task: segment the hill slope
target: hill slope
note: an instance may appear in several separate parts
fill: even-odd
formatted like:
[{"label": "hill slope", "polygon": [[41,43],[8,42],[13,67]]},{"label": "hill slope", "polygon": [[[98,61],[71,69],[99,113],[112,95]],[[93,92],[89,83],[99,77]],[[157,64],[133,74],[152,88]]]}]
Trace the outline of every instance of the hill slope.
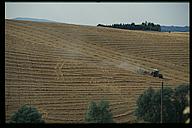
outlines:
[{"label": "hill slope", "polygon": [[36,106],[44,115],[44,119],[49,123],[79,123],[84,122],[84,118],[85,112],[90,101],[104,99],[110,101],[110,108],[113,114],[113,117],[116,122],[130,122],[135,119],[133,112],[136,106],[136,101],[139,95],[146,89],[151,86],[158,90],[161,86],[161,79],[151,77],[137,74],[138,68],[151,69],[155,68],[159,69],[166,79],[164,80],[165,86],[173,87],[178,84],[185,83],[189,83],[189,33],[165,33],[121,30],[115,30],[117,29],[74,25],[57,23],[44,23],[28,21],[6,20],[5,29],[5,94],[6,122],[10,119],[11,113],[15,111],[23,104],[30,104]]}]

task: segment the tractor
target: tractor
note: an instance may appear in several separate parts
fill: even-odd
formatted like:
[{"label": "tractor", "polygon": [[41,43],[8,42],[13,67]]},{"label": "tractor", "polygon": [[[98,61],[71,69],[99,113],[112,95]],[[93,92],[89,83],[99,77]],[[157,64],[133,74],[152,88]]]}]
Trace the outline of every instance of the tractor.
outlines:
[{"label": "tractor", "polygon": [[163,80],[163,75],[159,73],[159,70],[157,69],[153,69],[152,73],[151,71],[151,76],[156,77],[162,78]]}]

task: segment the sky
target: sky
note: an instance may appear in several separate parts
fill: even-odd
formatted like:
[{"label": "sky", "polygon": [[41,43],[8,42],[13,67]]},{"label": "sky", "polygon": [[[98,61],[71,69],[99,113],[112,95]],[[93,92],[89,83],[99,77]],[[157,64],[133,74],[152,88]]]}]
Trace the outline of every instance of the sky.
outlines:
[{"label": "sky", "polygon": [[152,22],[156,24],[164,25],[171,26],[169,25],[180,26],[189,26],[190,21],[189,14],[189,2],[171,3],[167,3],[169,2],[163,3],[164,2],[156,3],[158,2],[150,3],[151,2],[139,3],[128,2],[120,3],[106,3],[98,2],[87,3],[83,2],[79,3],[69,3],[65,2],[61,3],[57,2],[51,2],[47,3],[43,2],[5,2],[5,18],[8,19],[19,17],[37,18],[44,19],[52,20],[58,22],[74,24],[85,25],[95,26],[100,23],[100,24],[104,24],[127,23],[133,23],[140,24],[145,21]]}]

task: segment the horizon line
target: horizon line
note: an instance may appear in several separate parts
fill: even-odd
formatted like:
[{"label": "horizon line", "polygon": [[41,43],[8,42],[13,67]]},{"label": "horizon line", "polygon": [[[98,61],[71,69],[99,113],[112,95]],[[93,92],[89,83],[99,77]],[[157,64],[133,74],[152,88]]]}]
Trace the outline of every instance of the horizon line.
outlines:
[{"label": "horizon line", "polygon": [[[48,19],[40,18],[24,17],[17,17],[13,18],[6,18],[4,19],[13,20],[20,20],[15,18],[25,18],[32,19],[36,20],[34,19],[41,20],[46,20],[50,22],[64,23],[69,24],[80,25],[93,26],[97,26],[98,24],[111,25],[113,24],[110,24],[98,23],[94,25],[92,24],[86,24],[72,23],[65,22],[52,20]],[[148,21],[147,22],[147,23],[151,22],[149,23],[159,24],[161,26],[168,26],[172,27],[170,26],[177,27],[190,27],[190,24],[189,26],[187,25],[171,25],[165,24],[167,25],[164,24],[156,23]],[[135,22],[125,23],[126,22],[122,23],[124,22],[121,22],[117,23],[112,23],[115,24],[130,24]],[[142,23],[135,23],[136,25],[139,24],[143,23],[145,21],[140,22]],[[24,20],[27,21],[33,21],[31,20]],[[38,21],[36,22],[40,22],[42,21]]]}]

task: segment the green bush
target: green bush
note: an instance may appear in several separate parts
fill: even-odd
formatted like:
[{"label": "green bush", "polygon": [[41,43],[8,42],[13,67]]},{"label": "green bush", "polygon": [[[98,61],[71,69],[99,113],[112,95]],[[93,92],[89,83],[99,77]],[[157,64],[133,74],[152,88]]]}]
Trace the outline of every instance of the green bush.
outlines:
[{"label": "green bush", "polygon": [[93,100],[88,107],[88,109],[85,116],[85,121],[89,123],[114,123],[112,116],[112,114],[109,110],[109,103],[106,101],[101,100],[99,104],[97,105]]},{"label": "green bush", "polygon": [[44,120],[42,118],[42,114],[38,112],[38,110],[34,107],[27,105],[26,105],[22,106],[22,107],[18,109],[18,111],[14,113],[11,117],[10,123],[44,123]]}]

